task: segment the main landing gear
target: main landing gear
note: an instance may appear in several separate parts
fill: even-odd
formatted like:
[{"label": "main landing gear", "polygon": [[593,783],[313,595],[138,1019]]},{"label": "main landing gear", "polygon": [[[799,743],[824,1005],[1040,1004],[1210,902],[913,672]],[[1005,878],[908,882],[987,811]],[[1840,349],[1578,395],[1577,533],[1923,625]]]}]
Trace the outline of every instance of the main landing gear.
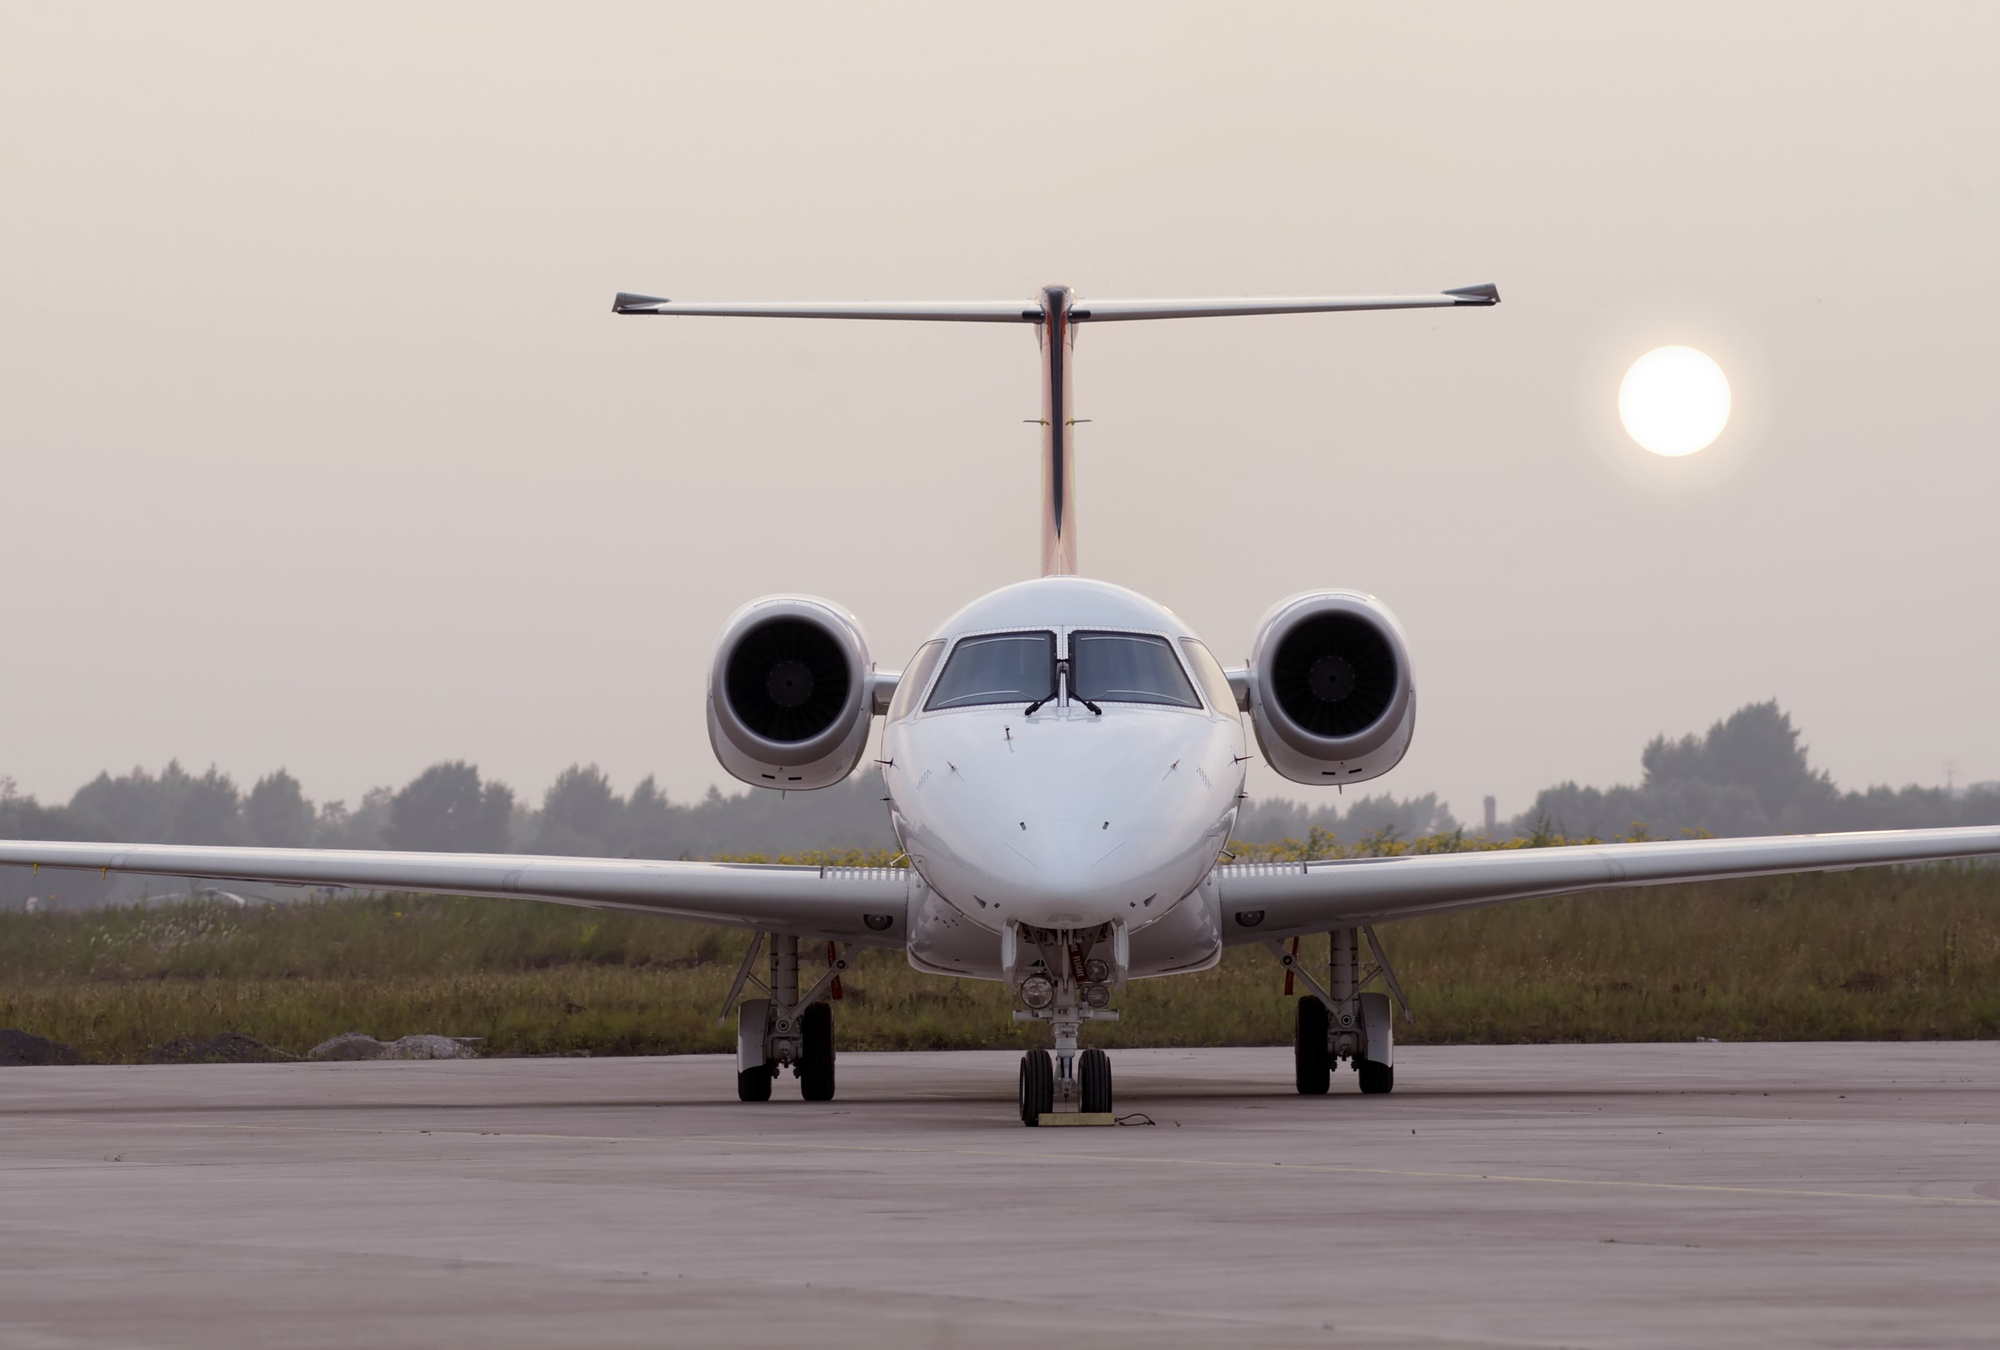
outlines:
[{"label": "main landing gear", "polygon": [[[779,933],[771,937],[768,982],[762,982],[769,997],[744,1000],[738,1007],[737,1091],[741,1102],[769,1101],[774,1079],[788,1066],[798,1078],[805,1101],[831,1101],[835,1094],[835,1057],[832,1010],[824,995],[839,996],[838,976],[848,967],[851,947],[837,950],[829,943],[827,972],[802,996],[798,986],[798,936]],[[764,939],[761,933],[752,943],[724,1005],[724,1009],[752,978],[750,974]]]},{"label": "main landing gear", "polygon": [[[1410,1007],[1371,927],[1333,929],[1329,936],[1329,991],[1299,962],[1296,938],[1288,949],[1277,940],[1266,942],[1286,970],[1286,993],[1292,992],[1294,978],[1302,979],[1316,992],[1300,997],[1296,1006],[1294,1049],[1296,1090],[1302,1095],[1325,1095],[1330,1088],[1332,1071],[1341,1059],[1350,1060],[1357,1072],[1360,1091],[1371,1096],[1393,1091],[1393,1027],[1390,994],[1361,988],[1380,974],[1408,1019]],[[1364,974],[1360,969],[1358,948],[1364,935],[1377,964]]]}]

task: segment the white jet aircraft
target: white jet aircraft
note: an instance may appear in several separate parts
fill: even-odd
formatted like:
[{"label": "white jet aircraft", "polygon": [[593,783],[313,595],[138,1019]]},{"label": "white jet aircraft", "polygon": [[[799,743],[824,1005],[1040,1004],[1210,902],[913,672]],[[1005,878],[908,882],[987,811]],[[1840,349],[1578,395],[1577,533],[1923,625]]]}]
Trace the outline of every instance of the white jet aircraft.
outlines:
[{"label": "white jet aircraft", "polygon": [[[1336,1063],[1350,1061],[1366,1094],[1394,1087],[1390,996],[1361,987],[1376,974],[1403,1000],[1374,925],[1401,918],[1557,893],[2000,854],[2000,827],[1703,840],[1258,865],[1222,862],[1244,790],[1245,717],[1267,762],[1292,782],[1365,783],[1398,764],[1412,739],[1417,691],[1404,630],[1380,600],[1348,589],[1308,590],[1274,605],[1259,624],[1245,665],[1227,669],[1169,609],[1126,588],[1077,576],[1071,366],[1076,327],[1120,320],[1495,305],[1498,291],[1488,284],[1427,295],[1089,302],[1051,285],[1027,303],[686,304],[620,293],[617,314],[1005,322],[1035,327],[1042,364],[1042,575],[979,598],[943,622],[900,672],[878,670],[858,619],[835,603],[805,595],[764,597],[729,619],[710,663],[706,712],[712,746],[726,770],[753,786],[797,792],[841,783],[861,764],[875,717],[885,718],[880,757],[890,816],[908,867],[840,868],[547,857],[30,842],[0,842],[0,863],[211,879],[503,897],[651,912],[755,933],[723,1009],[738,1006],[738,1097],[767,1101],[778,1072],[791,1067],[807,1100],[831,1100],[835,1081],[830,989],[857,947],[899,947],[922,972],[1005,981],[1020,1003],[1015,1018],[1049,1023],[1055,1050],[1025,1053],[1019,1071],[1020,1119],[1112,1111],[1112,1074],[1102,1049],[1078,1050],[1083,1023],[1117,1016],[1109,1005],[1127,980],[1210,969],[1230,944],[1262,943],[1313,991],[1296,1004],[1296,1089],[1324,1094]],[[800,989],[800,942],[831,944],[825,973]],[[1323,980],[1286,940],[1329,934]],[[768,942],[764,996],[736,1002]]]}]

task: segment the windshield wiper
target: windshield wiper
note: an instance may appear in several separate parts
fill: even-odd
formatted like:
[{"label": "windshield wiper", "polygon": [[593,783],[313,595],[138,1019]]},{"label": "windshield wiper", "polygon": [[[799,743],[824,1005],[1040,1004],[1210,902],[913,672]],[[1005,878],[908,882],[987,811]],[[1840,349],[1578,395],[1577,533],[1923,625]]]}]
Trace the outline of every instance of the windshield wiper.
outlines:
[{"label": "windshield wiper", "polygon": [[1057,696],[1062,687],[1062,681],[1067,671],[1068,664],[1066,659],[1058,658],[1055,664],[1051,693],[1028,704],[1022,716],[1030,716]]},{"label": "windshield wiper", "polygon": [[[1025,708],[1023,715],[1030,716],[1057,696],[1057,692],[1069,686],[1070,680],[1070,662],[1068,658],[1061,658],[1056,663],[1056,691],[1032,702]],[[1087,708],[1092,714],[1102,716],[1102,710],[1097,704],[1077,694],[1071,688],[1070,696]]]}]

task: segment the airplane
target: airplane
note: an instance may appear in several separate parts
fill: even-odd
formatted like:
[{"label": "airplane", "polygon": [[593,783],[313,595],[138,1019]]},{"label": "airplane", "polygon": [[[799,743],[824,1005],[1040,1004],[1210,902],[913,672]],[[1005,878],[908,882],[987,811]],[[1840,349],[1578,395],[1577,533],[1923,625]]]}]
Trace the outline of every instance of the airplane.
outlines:
[{"label": "airplane", "polygon": [[[1392,996],[1409,1010],[1376,928],[1397,919],[1568,892],[2000,855],[2000,827],[1695,840],[1261,864],[1228,860],[1251,749],[1290,782],[1364,784],[1395,768],[1415,734],[1416,690],[1409,640],[1379,599],[1347,588],[1306,589],[1273,605],[1258,624],[1245,663],[1227,668],[1174,612],[1140,593],[1078,574],[1072,366],[1076,331],[1085,325],[1158,319],[1495,306],[1492,284],[1414,295],[1093,301],[1051,284],[1027,301],[692,304],[620,292],[612,309],[630,317],[715,316],[1018,323],[1034,327],[1041,367],[1041,574],[978,598],[943,621],[900,670],[878,668],[859,619],[834,602],[801,593],[753,599],[727,619],[709,665],[705,711],[712,749],[729,774],[758,788],[806,792],[844,782],[860,767],[877,717],[884,799],[907,866],[853,867],[96,843],[0,842],[0,863],[218,880],[514,898],[660,914],[753,932],[722,1009],[737,1009],[737,1097],[767,1101],[787,1068],[809,1102],[834,1098],[835,1055],[830,991],[859,948],[900,948],[918,971],[1006,982],[1016,1017],[1048,1025],[1053,1050],[1028,1050],[1019,1062],[1018,1103],[1023,1125],[1109,1120],[1115,1098],[1108,1055],[1079,1045],[1085,1023],[1117,1017],[1111,1005],[1127,981],[1209,970],[1231,945],[1260,943],[1311,992],[1296,1001],[1294,1063],[1297,1092],[1322,1095],[1344,1061],[1366,1095],[1394,1090]],[[824,972],[802,989],[801,945],[828,953]],[[1327,934],[1325,964],[1298,956],[1298,938]],[[758,997],[741,998],[765,959]]]}]

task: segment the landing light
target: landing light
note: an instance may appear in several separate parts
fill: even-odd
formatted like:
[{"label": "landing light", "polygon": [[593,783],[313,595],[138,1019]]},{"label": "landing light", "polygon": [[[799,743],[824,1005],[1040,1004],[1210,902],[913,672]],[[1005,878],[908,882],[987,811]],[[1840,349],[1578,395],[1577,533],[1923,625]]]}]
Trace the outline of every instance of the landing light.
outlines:
[{"label": "landing light", "polygon": [[1086,985],[1083,991],[1085,1001],[1090,1008],[1103,1008],[1107,1006],[1111,997],[1111,991],[1108,985],[1101,983]]},{"label": "landing light", "polygon": [[1055,990],[1053,983],[1046,975],[1034,974],[1023,980],[1020,987],[1021,998],[1028,1008],[1038,1010],[1048,1007],[1054,1002]]},{"label": "landing light", "polygon": [[1099,983],[1105,982],[1110,978],[1111,970],[1109,963],[1102,958],[1093,957],[1085,962],[1085,971],[1086,979],[1092,982]]}]

